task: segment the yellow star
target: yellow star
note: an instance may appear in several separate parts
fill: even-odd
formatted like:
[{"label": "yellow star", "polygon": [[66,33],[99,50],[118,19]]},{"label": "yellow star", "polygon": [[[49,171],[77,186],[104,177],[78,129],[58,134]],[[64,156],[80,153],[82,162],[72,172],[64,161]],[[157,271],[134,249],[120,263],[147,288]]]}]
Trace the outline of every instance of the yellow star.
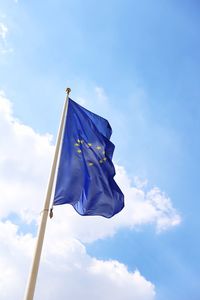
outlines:
[{"label": "yellow star", "polygon": [[88,146],[91,147],[93,145],[90,143],[88,143]]},{"label": "yellow star", "polygon": [[77,141],[77,143],[79,143],[80,145],[81,142],[79,138]]},{"label": "yellow star", "polygon": [[94,164],[91,162],[89,162],[89,166],[93,166]]},{"label": "yellow star", "polygon": [[97,146],[96,149],[99,150],[101,149],[101,146]]},{"label": "yellow star", "polygon": [[103,160],[98,161],[102,164],[103,162]]},{"label": "yellow star", "polygon": [[80,153],[82,152],[81,149],[78,149],[77,152]]},{"label": "yellow star", "polygon": [[108,159],[105,157],[102,159],[105,161]]},{"label": "yellow star", "polygon": [[79,146],[79,144],[77,143],[75,143],[74,146]]}]

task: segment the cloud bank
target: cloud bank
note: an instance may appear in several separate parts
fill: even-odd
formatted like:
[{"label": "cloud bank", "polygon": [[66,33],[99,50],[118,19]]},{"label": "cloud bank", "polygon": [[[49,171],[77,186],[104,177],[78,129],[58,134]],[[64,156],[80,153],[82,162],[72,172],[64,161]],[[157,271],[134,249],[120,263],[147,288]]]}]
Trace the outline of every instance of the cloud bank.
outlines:
[{"label": "cloud bank", "polygon": [[[56,207],[53,220],[48,223],[41,267],[36,294],[36,299],[47,299],[51,300],[68,298],[77,299],[81,295],[82,299],[95,298],[100,300],[113,298],[118,299],[130,299],[141,300],[155,299],[155,286],[143,277],[137,269],[132,273],[127,270],[126,266],[116,261],[103,261],[90,257],[87,253],[83,243],[90,243],[98,239],[114,235],[119,228],[127,228],[131,229],[146,224],[155,224],[156,231],[160,232],[180,223],[181,219],[173,206],[171,200],[155,186],[147,192],[143,190],[143,185],[133,186],[123,166],[116,166],[117,174],[116,179],[125,195],[126,206],[122,212],[109,220],[99,217],[81,217],[68,205]],[[0,299],[21,299],[23,294],[30,261],[32,256],[35,238],[32,232],[24,234],[24,227],[32,222],[38,222],[39,214],[42,208],[45,191],[54,148],[51,135],[41,135],[28,126],[23,124],[13,116],[12,105],[3,92],[0,92],[0,134],[1,138],[0,157],[0,188],[1,192],[0,231],[0,270],[1,268],[0,293]],[[14,222],[13,215],[18,215],[18,222]]]},{"label": "cloud bank", "polygon": [[[34,299],[39,300],[44,299],[53,300],[70,298],[71,299],[88,299],[107,300],[113,297],[118,300],[125,299],[149,300],[154,299],[155,293],[155,288],[153,284],[145,279],[137,270],[134,272],[128,272],[126,266],[116,261],[104,261],[98,260],[87,255],[85,248],[80,242],[74,239],[66,239],[66,235],[61,238],[55,235],[53,241],[47,235],[44,248],[43,257],[39,274],[35,297]],[[0,240],[1,244],[0,251],[0,296],[2,300],[15,299],[23,299],[25,284],[35,239],[30,234],[22,235],[18,234],[18,227],[10,222],[0,222]]]}]

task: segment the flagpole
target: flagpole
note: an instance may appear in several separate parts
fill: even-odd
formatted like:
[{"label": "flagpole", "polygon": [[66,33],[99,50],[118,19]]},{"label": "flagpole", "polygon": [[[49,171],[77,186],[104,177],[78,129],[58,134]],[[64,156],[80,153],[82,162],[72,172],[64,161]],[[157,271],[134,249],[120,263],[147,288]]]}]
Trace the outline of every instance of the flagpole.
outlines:
[{"label": "flagpole", "polygon": [[40,225],[38,230],[38,234],[37,238],[35,251],[33,260],[28,282],[27,287],[25,294],[24,300],[32,300],[34,296],[36,282],[39,266],[44,237],[46,226],[49,211],[50,203],[52,192],[54,181],[57,165],[60,147],[61,142],[63,134],[63,131],[67,114],[68,106],[69,93],[71,92],[71,88],[67,88],[66,91],[67,94],[60,123],[55,150],[54,157],[50,174],[49,181],[47,189],[46,198],[44,203],[44,207],[41,213],[41,218]]}]

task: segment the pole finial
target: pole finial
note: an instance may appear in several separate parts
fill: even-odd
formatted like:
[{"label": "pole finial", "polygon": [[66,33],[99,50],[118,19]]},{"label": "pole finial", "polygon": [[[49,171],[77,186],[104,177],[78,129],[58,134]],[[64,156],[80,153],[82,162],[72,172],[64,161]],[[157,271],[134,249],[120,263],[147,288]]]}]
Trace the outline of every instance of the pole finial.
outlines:
[{"label": "pole finial", "polygon": [[72,90],[68,87],[67,89],[66,87],[66,92],[68,96],[69,96],[69,95],[71,91]]}]

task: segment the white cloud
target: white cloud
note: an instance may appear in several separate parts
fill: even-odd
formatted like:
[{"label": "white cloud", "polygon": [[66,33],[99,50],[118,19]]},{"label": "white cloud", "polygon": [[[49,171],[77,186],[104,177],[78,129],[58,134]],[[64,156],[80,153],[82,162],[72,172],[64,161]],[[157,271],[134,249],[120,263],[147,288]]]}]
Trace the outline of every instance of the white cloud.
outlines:
[{"label": "white cloud", "polygon": [[89,86],[89,89],[88,86],[86,90],[82,84],[81,89],[82,94],[85,97],[77,95],[76,98],[77,99],[76,101],[81,105],[86,106],[92,111],[94,111],[95,109],[96,112],[100,111],[104,113],[108,113],[106,112],[110,111],[109,100],[103,88],[99,86]]},{"label": "white cloud", "polygon": [[[81,217],[68,205],[56,207],[53,219],[48,222],[47,233],[45,240],[43,261],[38,280],[36,299],[62,299],[67,298],[78,299],[81,295],[82,299],[95,298],[99,300],[104,300],[112,298],[121,299],[150,300],[155,298],[155,287],[142,276],[139,271],[129,272],[124,265],[116,261],[101,261],[91,257],[87,254],[82,242],[91,242],[97,239],[113,235],[120,227],[132,228],[144,224],[154,224],[158,232],[174,226],[180,223],[180,217],[172,205],[171,201],[157,188],[153,188],[146,192],[142,188],[141,184],[136,187],[133,186],[124,168],[116,165],[117,174],[116,178],[125,195],[126,205],[122,212],[110,220],[100,217]],[[42,207],[54,147],[51,142],[51,135],[40,135],[31,128],[13,117],[11,102],[6,98],[3,92],[0,92],[0,134],[1,138],[0,157],[0,188],[1,192],[0,229],[0,277],[0,299],[21,299],[23,294],[34,242],[32,235],[19,234],[19,228],[10,221],[4,221],[12,213],[17,214],[24,225],[32,220],[37,220]]]},{"label": "white cloud", "polygon": [[180,216],[173,207],[170,199],[163,194],[158,188],[153,188],[146,192],[138,188],[132,187],[130,180],[123,167],[116,166],[117,174],[116,179],[123,191],[125,196],[125,208],[117,215],[110,219],[106,219],[101,217],[81,217],[75,212],[71,206],[59,206],[54,208],[54,217],[52,221],[50,221],[50,231],[54,232],[64,231],[69,236],[73,236],[82,241],[87,242],[91,242],[97,239],[106,237],[107,236],[111,236],[121,227],[133,229],[144,224],[155,224],[157,233],[175,226],[179,224],[181,220]]},{"label": "white cloud", "polygon": [[31,253],[32,254],[33,243],[34,241],[30,235],[25,235],[25,236],[17,234],[17,226],[9,222],[0,222],[0,245],[1,243],[0,252],[0,297],[2,300],[6,299],[20,299],[22,294],[22,290],[25,286],[26,276]]},{"label": "white cloud", "polygon": [[[47,134],[43,136],[37,133],[31,128],[21,123],[12,116],[12,109],[10,103],[1,92],[0,99],[0,134],[2,138],[0,152],[0,186],[3,203],[1,208],[0,217],[5,217],[13,212],[35,219],[42,209],[42,204],[54,147],[51,144],[51,136]],[[70,206],[60,206],[55,209],[54,227],[60,227],[60,223],[69,234],[85,241],[90,241],[110,235],[114,234],[119,227],[126,227],[131,228],[143,224],[154,223],[158,232],[180,223],[180,217],[172,205],[170,199],[163,194],[158,188],[154,188],[146,192],[139,188],[133,187],[127,174],[123,167],[116,166],[117,173],[116,178],[125,195],[125,208],[120,214],[109,220],[99,217],[80,217]],[[9,188],[12,184],[12,189]]]},{"label": "white cloud", "polygon": [[141,189],[146,188],[144,187],[148,184],[148,180],[146,179],[142,180],[140,177],[136,176],[134,178],[134,183],[137,188]]},{"label": "white cloud", "polygon": [[[146,300],[153,300],[155,295],[155,288],[153,284],[145,279],[137,270],[134,272],[128,272],[126,266],[116,261],[104,261],[98,260],[87,255],[85,248],[81,243],[73,239],[67,239],[65,234],[61,238],[56,235],[46,235],[45,246],[39,274],[35,297],[36,300],[45,299],[52,300],[69,298],[72,299],[91,299],[104,300],[113,298],[117,300],[125,299]],[[32,254],[32,250],[35,240],[29,235],[20,235],[17,233],[18,227],[8,222],[4,223],[0,222],[0,239],[1,243],[0,252],[0,296],[1,300],[14,299],[22,299],[24,292],[26,279]]]},{"label": "white cloud", "polygon": [[8,34],[8,29],[6,25],[0,22],[0,39],[5,40],[6,38],[7,32]]},{"label": "white cloud", "polygon": [[4,23],[0,22],[0,54],[4,55],[5,54],[14,52],[12,51],[14,50],[10,47],[9,46],[7,40],[8,31],[9,31],[7,26]]},{"label": "white cloud", "polygon": [[95,88],[95,92],[97,96],[97,101],[98,99],[101,105],[105,105],[106,104],[108,100],[106,95],[104,89],[101,87],[96,86]]},{"label": "white cloud", "polygon": [[1,206],[0,217],[4,217],[13,212],[25,215],[26,210],[30,214],[32,211],[32,217],[40,212],[40,204],[44,195],[44,186],[45,188],[52,154],[54,148],[51,144],[51,136],[49,135],[42,136],[38,134],[31,128],[22,124],[12,116],[12,107],[10,102],[5,97],[2,92],[0,95],[0,134],[1,138],[0,157],[0,184],[1,196],[3,200]]}]

